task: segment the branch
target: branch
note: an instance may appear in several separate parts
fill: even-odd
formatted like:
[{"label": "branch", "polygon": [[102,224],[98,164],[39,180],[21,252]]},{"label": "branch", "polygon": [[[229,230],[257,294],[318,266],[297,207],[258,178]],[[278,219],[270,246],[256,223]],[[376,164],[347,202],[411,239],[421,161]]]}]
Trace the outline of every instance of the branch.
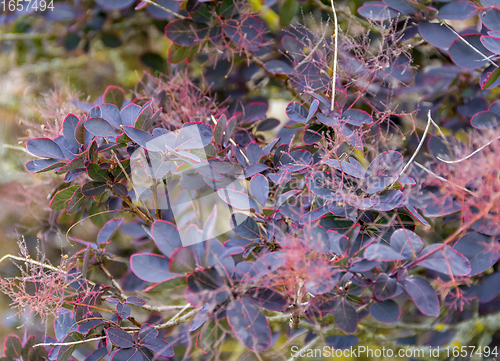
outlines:
[{"label": "branch", "polygon": [[428,119],[427,124],[422,137],[415,151],[412,156],[407,163],[400,172],[396,180],[393,181],[389,187],[392,187],[400,178],[408,168],[411,164],[417,155],[423,144],[427,135],[432,119],[431,116],[431,112],[429,109],[428,114]]},{"label": "branch", "polygon": [[202,307],[194,309],[185,315],[181,317],[177,318],[177,315],[178,315],[188,308],[188,306],[191,307],[190,305],[186,305],[181,311],[171,319],[165,323],[155,326],[155,329],[160,330],[175,326],[181,323],[185,322],[192,317],[193,317],[202,310]]},{"label": "branch", "polygon": [[331,112],[332,111],[334,110],[335,94],[336,74],[337,72],[337,59],[338,51],[337,53],[338,45],[338,28],[337,15],[335,9],[333,0],[331,0],[331,6],[334,18],[334,41],[335,39],[334,46],[334,54],[333,65],[332,86],[331,108]]},{"label": "branch", "polygon": [[449,161],[443,159],[438,156],[436,158],[441,161],[448,164],[458,163],[463,161],[471,157],[494,142],[496,140],[500,139],[500,135],[499,137],[495,138],[489,142],[485,144],[467,156],[463,158],[457,160]]}]

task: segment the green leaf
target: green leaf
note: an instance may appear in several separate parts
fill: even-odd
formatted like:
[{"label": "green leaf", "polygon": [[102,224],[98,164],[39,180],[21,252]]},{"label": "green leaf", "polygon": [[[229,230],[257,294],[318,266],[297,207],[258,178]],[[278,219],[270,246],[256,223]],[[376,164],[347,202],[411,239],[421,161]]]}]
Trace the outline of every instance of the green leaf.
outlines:
[{"label": "green leaf", "polygon": [[102,182],[106,182],[109,180],[109,176],[106,170],[105,170],[100,167],[95,163],[90,163],[87,167],[88,174],[91,179],[95,181]]},{"label": "green leaf", "polygon": [[53,197],[49,205],[51,209],[58,210],[62,210],[66,208],[68,204],[68,203],[75,192],[75,191],[81,187],[77,186],[72,186],[67,188],[66,188],[57,192]]},{"label": "green leaf", "polygon": [[484,84],[482,88],[483,90],[486,89],[487,89],[499,78],[500,74],[500,67],[499,67],[492,72],[488,79]]},{"label": "green leaf", "polygon": [[104,103],[108,103],[116,105],[118,109],[122,109],[121,108],[125,99],[125,94],[123,89],[119,87],[115,86],[108,86],[106,90],[103,95],[104,99]]},{"label": "green leaf", "polygon": [[122,168],[118,163],[113,173],[114,181],[114,182],[118,182],[124,178],[126,177],[124,171],[123,173],[122,166],[129,175],[131,173],[130,160],[129,159],[125,160],[121,161]]},{"label": "green leaf", "polygon": [[365,302],[359,297],[351,294],[347,294],[346,298],[348,299],[348,300],[360,305],[364,305]]},{"label": "green leaf", "polygon": [[282,26],[286,26],[290,25],[291,22],[297,13],[299,9],[300,6],[297,0],[286,0],[281,9],[280,16],[280,25]]},{"label": "green leaf", "polygon": [[[78,343],[73,345],[61,346],[57,355],[57,357],[56,361],[67,361],[78,346]],[[63,340],[64,343],[82,341],[85,337],[77,332],[72,332],[72,333],[65,337],[64,342]]]},{"label": "green leaf", "polygon": [[106,222],[112,218],[113,217],[108,214],[97,214],[103,211],[99,209],[98,205],[94,203],[89,210],[89,215],[92,223],[94,223],[97,227],[102,228]]},{"label": "green leaf", "polygon": [[181,62],[185,59],[191,56],[196,53],[197,49],[197,47],[189,47],[178,45],[174,43],[172,43],[169,49],[168,57],[167,58],[168,62],[172,64],[176,64]]},{"label": "green leaf", "polygon": [[22,354],[22,345],[18,337],[13,335],[7,338],[4,343],[4,350],[5,356],[9,358],[20,359]]},{"label": "green leaf", "polygon": [[122,43],[120,39],[117,35],[117,34],[110,32],[102,32],[101,35],[101,39],[103,43],[106,47],[113,48],[114,48],[118,47],[122,45]]},{"label": "green leaf", "polygon": [[73,195],[69,201],[67,207],[67,214],[70,214],[76,211],[80,206],[85,198],[81,191],[81,188],[77,188]]},{"label": "green leaf", "polygon": [[153,69],[158,71],[163,72],[165,67],[165,61],[161,55],[155,53],[149,52],[143,54],[140,58],[143,63],[147,66]]}]

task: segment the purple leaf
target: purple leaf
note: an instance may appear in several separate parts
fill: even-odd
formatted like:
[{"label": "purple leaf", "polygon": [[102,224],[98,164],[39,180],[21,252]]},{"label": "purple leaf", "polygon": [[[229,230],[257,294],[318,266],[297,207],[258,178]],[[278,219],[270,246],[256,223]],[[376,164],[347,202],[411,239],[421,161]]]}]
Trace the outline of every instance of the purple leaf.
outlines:
[{"label": "purple leaf", "polygon": [[264,27],[262,23],[258,18],[250,16],[242,19],[231,19],[226,21],[223,30],[231,41],[241,47],[251,51],[258,51],[262,44],[262,32],[264,31]]},{"label": "purple leaf", "polygon": [[120,112],[115,104],[111,104],[105,103],[100,106],[101,108],[102,114],[102,118],[115,128],[119,128],[122,123],[121,119]]},{"label": "purple leaf", "polygon": [[113,127],[105,120],[101,118],[94,117],[87,120],[87,121],[84,125],[87,131],[96,136],[105,137],[116,136],[117,134]]},{"label": "purple leaf", "polygon": [[151,231],[153,239],[155,243],[158,248],[165,256],[169,257],[173,254],[175,250],[182,246],[182,244],[179,232],[177,228],[174,224],[167,221],[160,220],[156,220],[152,225],[152,229]]},{"label": "purple leaf", "polygon": [[171,256],[170,260],[169,267],[170,272],[177,273],[186,273],[193,272],[196,267],[196,262],[193,253],[189,247],[181,247],[176,250]]},{"label": "purple leaf", "polygon": [[397,16],[399,14],[393,10],[386,6],[383,2],[379,1],[366,1],[358,10],[359,14],[371,20],[378,21],[388,20],[389,19]]},{"label": "purple leaf", "polygon": [[389,299],[395,296],[397,291],[398,286],[396,279],[389,277],[387,274],[383,273],[378,276],[373,289],[376,300],[383,301]]},{"label": "purple leaf", "polygon": [[309,301],[304,314],[308,319],[317,318],[321,318],[335,309],[339,303],[338,299],[339,298],[332,294],[323,294],[325,295],[320,295],[313,298]]},{"label": "purple leaf", "polygon": [[134,127],[137,119],[138,117],[141,112],[141,107],[135,104],[131,103],[123,108],[120,113],[120,116],[122,120],[122,125],[127,126]]},{"label": "purple leaf", "polygon": [[36,159],[34,160],[29,161],[25,164],[25,168],[31,173],[35,173],[52,170],[52,169],[57,168],[64,165],[65,164],[57,160],[51,159]]},{"label": "purple leaf", "polygon": [[132,304],[137,306],[141,306],[145,305],[145,301],[141,298],[136,296],[129,296],[131,297],[127,297],[126,302],[128,304]]},{"label": "purple leaf", "polygon": [[483,279],[477,289],[476,292],[477,297],[481,303],[486,303],[491,301],[497,297],[500,293],[500,287],[497,286],[500,284],[500,273],[497,272]]},{"label": "purple leaf", "polygon": [[484,111],[477,113],[471,120],[471,125],[476,128],[484,130],[485,129],[490,129],[495,127],[499,125],[500,123],[500,115],[497,114],[490,111]]},{"label": "purple leaf", "polygon": [[269,196],[269,181],[264,175],[260,174],[256,174],[250,181],[250,190],[253,196],[262,207],[264,207],[266,203]]},{"label": "purple leaf", "polygon": [[421,21],[418,25],[418,30],[420,34],[428,43],[436,47],[448,50],[458,36],[450,29],[444,25],[440,23],[431,23],[427,21]]},{"label": "purple leaf", "polygon": [[219,274],[215,268],[209,268],[202,270],[193,272],[192,274],[187,277],[187,284],[190,291],[194,293],[211,292],[217,290],[220,286],[222,282]]},{"label": "purple leaf", "polygon": [[485,47],[487,49],[492,52],[496,54],[500,54],[500,38],[499,38],[488,36],[483,35],[482,37],[481,35],[481,42]]},{"label": "purple leaf", "polygon": [[111,327],[107,328],[107,335],[110,341],[116,346],[122,348],[129,348],[133,346],[134,344],[134,340],[132,335],[126,332],[119,328],[114,327]]},{"label": "purple leaf", "polygon": [[387,300],[382,302],[376,302],[369,306],[369,310],[370,314],[378,321],[385,323],[393,323],[398,321],[401,315],[401,311],[397,303],[392,300]]},{"label": "purple leaf", "polygon": [[262,163],[256,163],[258,164],[251,165],[247,167],[246,167],[244,175],[246,179],[254,176],[255,175],[264,171],[265,170],[269,169],[270,168],[266,165]]},{"label": "purple leaf", "polygon": [[293,102],[289,103],[286,109],[286,113],[289,118],[293,121],[295,122],[306,123],[308,114],[307,110],[300,104],[296,102]]},{"label": "purple leaf", "polygon": [[219,197],[226,203],[231,206],[239,210],[247,210],[252,208],[258,210],[257,204],[246,194],[242,192],[224,188],[225,189],[219,189],[218,192]]},{"label": "purple leaf", "polygon": [[259,228],[256,222],[250,217],[244,214],[240,213],[236,213],[231,215],[231,219],[230,223],[231,227],[235,233],[241,237],[252,240],[256,239],[260,239],[261,235],[260,234]]},{"label": "purple leaf", "polygon": [[255,305],[253,305],[247,297],[242,299],[233,301],[228,305],[227,312],[227,319],[236,337],[251,351],[266,351],[271,345],[271,330],[268,322],[266,318]]},{"label": "purple leaf", "polygon": [[59,145],[51,139],[47,138],[34,138],[27,141],[27,150],[31,153],[38,156],[43,157],[59,159],[65,159],[64,155]]},{"label": "purple leaf", "polygon": [[79,120],[74,114],[68,114],[64,120],[62,125],[63,129],[63,134],[68,143],[77,148],[81,147],[75,137],[75,131],[78,124]]},{"label": "purple leaf", "polygon": [[279,126],[280,122],[279,120],[273,118],[269,118],[264,120],[258,124],[256,130],[259,131],[266,131],[271,130]]},{"label": "purple leaf", "polygon": [[75,315],[73,311],[61,308],[56,311],[56,314],[54,320],[54,329],[56,340],[61,341],[71,332],[78,328],[78,324],[75,321]]},{"label": "purple leaf", "polygon": [[134,348],[129,348],[127,349],[121,349],[113,355],[111,361],[143,361],[143,356],[141,352],[138,349]]},{"label": "purple leaf", "polygon": [[358,318],[357,312],[354,307],[349,304],[345,298],[343,298],[336,308],[334,316],[335,325],[341,330],[346,333],[350,334],[355,332],[357,328]]},{"label": "purple leaf", "polygon": [[269,253],[263,256],[260,256],[257,260],[253,265],[250,271],[251,276],[254,281],[259,279],[264,276],[275,271],[283,265],[286,261],[285,253],[280,251],[277,252]]},{"label": "purple leaf", "polygon": [[390,246],[397,252],[403,256],[407,260],[414,258],[419,254],[422,249],[424,245],[422,241],[419,236],[412,231],[407,229],[398,229],[391,235],[390,242]]},{"label": "purple leaf", "polygon": [[123,9],[128,7],[134,3],[134,0],[96,0],[96,3],[100,5],[105,9],[115,10],[116,9]]},{"label": "purple leaf", "polygon": [[311,103],[306,120],[306,122],[310,120],[315,114],[317,110],[320,103],[319,104],[319,100],[315,99],[311,102]]},{"label": "purple leaf", "polygon": [[406,208],[410,214],[412,214],[418,221],[426,226],[430,226],[430,225],[420,214],[412,205],[407,205]]},{"label": "purple leaf", "polygon": [[156,339],[158,335],[158,330],[157,330],[151,325],[147,323],[144,323],[141,327],[139,331],[139,340],[141,340]]},{"label": "purple leaf", "polygon": [[397,179],[403,166],[403,156],[399,153],[395,151],[388,151],[383,153],[382,153],[375,158],[367,168],[363,185],[366,190],[366,193],[371,194],[378,192],[386,188]]},{"label": "purple leaf", "polygon": [[325,161],[325,165],[326,164],[332,167],[349,175],[359,179],[363,179],[366,171],[361,164],[354,159],[355,158],[350,158],[350,163],[344,160],[340,162],[336,159],[330,159]]},{"label": "purple leaf", "polygon": [[85,361],[98,361],[104,357],[107,353],[107,351],[106,347],[100,347],[87,356],[87,358],[85,358]]},{"label": "purple leaf", "polygon": [[[493,54],[482,45],[481,40],[481,34],[469,34],[463,36],[463,39],[469,43],[470,45],[466,44],[462,39],[458,38],[454,41],[449,49],[449,54],[454,63],[463,68],[468,69],[477,69],[489,63],[488,58]],[[469,46],[471,45],[475,50]]]},{"label": "purple leaf", "polygon": [[284,153],[280,160],[279,164],[286,167],[286,171],[291,172],[296,172],[301,170],[307,167],[312,161],[312,157],[311,153],[305,150],[298,150],[288,153]]},{"label": "purple leaf", "polygon": [[495,242],[492,237],[488,237],[475,232],[470,232],[461,237],[454,246],[454,250],[466,257],[469,261],[471,268],[470,276],[475,276],[485,271],[494,265],[498,260],[500,256],[500,251],[495,251],[496,247]]},{"label": "purple leaf", "polygon": [[97,239],[97,243],[98,245],[102,245],[108,242],[113,233],[119,228],[123,221],[123,217],[119,219],[114,219],[107,222],[105,224],[101,229],[98,234]]},{"label": "purple leaf", "polygon": [[500,11],[498,7],[500,4],[495,8],[491,8],[483,9],[481,11],[480,17],[479,17],[485,26],[494,31],[500,31]]},{"label": "purple leaf", "polygon": [[118,304],[116,306],[116,310],[120,318],[125,319],[126,319],[130,316],[131,312],[131,310],[130,306],[127,305],[120,302],[118,302]]},{"label": "purple leaf", "polygon": [[148,282],[156,282],[154,283],[162,282],[182,276],[182,275],[169,272],[169,259],[164,256],[146,253],[139,254],[133,254],[130,259],[131,268],[134,274],[141,279]]},{"label": "purple leaf", "polygon": [[130,126],[123,126],[123,129],[126,135],[136,143],[142,147],[148,150],[157,152],[163,150],[158,148],[158,141],[154,141],[155,138],[151,134],[141,130],[135,128]]},{"label": "purple leaf", "polygon": [[279,74],[283,74],[290,75],[294,74],[294,70],[288,64],[283,61],[279,60],[269,60],[271,61],[266,62],[264,66],[265,70],[271,73]]},{"label": "purple leaf", "polygon": [[396,10],[402,14],[407,15],[415,15],[419,10],[415,3],[409,0],[384,0],[384,3]]},{"label": "purple leaf", "polygon": [[368,125],[373,123],[373,118],[366,112],[361,110],[355,109],[351,109],[346,111],[342,114],[342,115],[341,119],[346,121],[347,124],[350,124],[355,126],[359,126]]},{"label": "purple leaf", "polygon": [[306,176],[306,184],[310,191],[320,197],[327,200],[332,200],[336,199],[334,196],[337,190],[337,182],[333,179],[331,174],[327,172],[315,171],[311,171]]},{"label": "purple leaf", "polygon": [[[417,264],[420,266],[440,272],[449,276],[466,276],[470,274],[471,270],[471,266],[468,259],[449,246],[445,246],[444,248],[423,259],[425,260]],[[420,253],[419,258],[421,258],[438,248],[443,246],[440,244],[434,244],[427,247]]]},{"label": "purple leaf", "polygon": [[464,0],[455,0],[441,7],[439,10],[437,17],[441,19],[450,20],[465,20],[470,18],[477,14],[477,8],[475,4],[470,1]]},{"label": "purple leaf", "polygon": [[262,288],[256,287],[248,290],[244,295],[249,298],[251,302],[256,304],[261,307],[271,311],[284,311],[288,308],[288,303],[286,299],[279,293],[274,290],[267,288]]},{"label": "purple leaf", "polygon": [[245,105],[244,110],[243,109],[244,114],[243,119],[240,121],[245,124],[248,123],[252,123],[257,121],[266,117],[266,114],[268,110],[268,106],[266,103],[262,102],[252,102],[252,103]]},{"label": "purple leaf", "polygon": [[371,261],[382,261],[386,262],[393,261],[405,260],[406,258],[388,246],[384,244],[372,244],[366,248],[364,254],[364,258]]},{"label": "purple leaf", "polygon": [[419,311],[425,315],[433,317],[438,317],[440,313],[440,307],[438,298],[434,290],[428,281],[418,276],[411,276],[404,280],[402,283],[405,291],[413,302],[414,302]]},{"label": "purple leaf", "polygon": [[341,279],[343,274],[341,272],[337,272],[330,275],[326,275],[321,277],[315,277],[317,276],[310,277],[305,281],[304,285],[307,291],[308,292],[314,295],[318,295],[326,293],[332,291]]},{"label": "purple leaf", "polygon": [[198,123],[185,123],[177,136],[175,143],[175,150],[195,149],[199,149],[204,147],[210,143],[212,139],[212,132],[210,127],[208,124]]},{"label": "purple leaf", "polygon": [[379,211],[390,211],[394,209],[399,207],[404,201],[404,197],[402,192],[398,190],[391,189],[381,195],[375,195],[369,198],[376,203],[369,209]]},{"label": "purple leaf", "polygon": [[163,356],[170,357],[174,356],[174,351],[171,345],[167,342],[161,339],[155,338],[154,339],[148,338],[142,342],[142,345],[146,347],[156,354],[159,355]]}]

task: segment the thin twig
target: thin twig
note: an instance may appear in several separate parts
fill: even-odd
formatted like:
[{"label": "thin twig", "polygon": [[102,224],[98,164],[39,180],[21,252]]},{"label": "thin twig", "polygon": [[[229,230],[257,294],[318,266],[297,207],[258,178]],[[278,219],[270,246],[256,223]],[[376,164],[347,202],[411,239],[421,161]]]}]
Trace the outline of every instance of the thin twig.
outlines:
[{"label": "thin twig", "polygon": [[30,156],[37,157],[37,156],[28,151],[25,147],[17,146],[9,144],[2,144],[2,147],[5,148],[16,150],[19,150],[24,152],[30,155]]},{"label": "thin twig", "polygon": [[438,179],[442,181],[447,182],[455,186],[460,189],[461,189],[471,194],[471,195],[475,195],[475,193],[466,188],[464,188],[442,177],[433,172],[424,166],[417,162],[414,162],[414,164],[429,174],[430,174]]},{"label": "thin twig", "polygon": [[320,39],[313,48],[302,61],[301,61],[294,67],[297,69],[302,65],[307,62],[311,58],[314,53],[318,48],[323,41],[326,35],[326,26],[321,38]]},{"label": "thin twig", "polygon": [[99,264],[99,267],[102,271],[106,275],[113,285],[118,291],[123,299],[126,300],[127,297],[126,297],[122,288],[110,272],[105,268],[103,264]]},{"label": "thin twig", "polygon": [[456,160],[451,161],[445,160],[441,158],[438,155],[436,158],[441,161],[448,164],[458,163],[463,161],[471,157],[482,150],[483,149],[491,144],[496,140],[500,139],[500,135],[499,137],[495,138],[489,142],[477,149],[473,152],[467,156],[463,158]]},{"label": "thin twig", "polygon": [[47,346],[51,347],[62,346],[69,346],[89,342],[101,340],[106,338],[108,336],[101,336],[97,337],[84,340],[68,342],[54,343],[39,343],[32,346],[32,347]]},{"label": "thin twig", "polygon": [[193,317],[202,310],[202,306],[198,308],[194,309],[185,315],[176,319],[174,315],[174,317],[165,323],[155,326],[155,329],[160,330],[175,326],[179,324],[184,322],[190,318]]},{"label": "thin twig", "polygon": [[335,93],[336,76],[337,70],[337,59],[338,51],[337,53],[338,45],[338,22],[333,0],[331,0],[331,6],[334,18],[334,52],[333,67],[332,84],[331,105],[331,111],[334,111]]},{"label": "thin twig", "polygon": [[486,60],[491,64],[497,68],[499,68],[499,65],[498,65],[488,57],[482,53],[482,52],[477,49],[471,44],[468,42],[457,32],[450,26],[447,23],[443,22],[445,23],[441,23],[442,26],[443,24],[449,29],[457,36],[468,46],[472,49],[477,53],[479,54]]},{"label": "thin twig", "polygon": [[29,258],[25,258],[8,254],[7,254],[0,259],[0,264],[3,260],[8,259],[12,259],[33,264],[38,265],[51,270],[65,274],[66,274],[66,271],[48,264],[42,263]]},{"label": "thin twig", "polygon": [[423,144],[427,135],[432,119],[431,116],[431,112],[429,109],[428,114],[428,121],[422,137],[415,151],[412,156],[407,163],[400,172],[397,178],[391,183],[390,187],[392,187],[400,178],[405,172],[411,164],[417,155]]},{"label": "thin twig", "polygon": [[187,18],[161,5],[150,0],[142,0],[147,3],[155,6],[171,14],[180,19],[184,19]]}]

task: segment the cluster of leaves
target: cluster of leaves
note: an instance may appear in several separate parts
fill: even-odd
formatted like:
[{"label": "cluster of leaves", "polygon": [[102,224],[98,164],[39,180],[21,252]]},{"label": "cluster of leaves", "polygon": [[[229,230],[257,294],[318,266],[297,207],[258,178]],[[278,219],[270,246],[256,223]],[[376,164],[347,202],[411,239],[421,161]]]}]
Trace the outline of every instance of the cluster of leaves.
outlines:
[{"label": "cluster of leaves", "polygon": [[[164,31],[171,43],[168,58],[172,64],[204,57],[212,67],[203,68],[207,80],[213,80],[214,95],[192,82],[185,71],[159,79],[146,74],[131,99],[120,87],[111,86],[93,103],[74,101],[79,114],[67,114],[54,135],[28,139],[25,149],[38,158],[25,163],[30,173],[52,172],[64,179],[50,197],[52,227],[67,232],[83,219],[90,218],[100,229],[95,241],[67,237],[84,248],[76,255],[74,267],[61,273],[72,292],[45,296],[56,299],[55,339],[46,339],[48,359],[66,361],[84,338],[96,340],[96,348],[87,352],[89,361],[110,355],[118,361],[171,357],[191,348],[193,338],[201,351],[220,357],[219,347],[231,334],[251,351],[263,356],[284,332],[291,340],[309,330],[303,344],[316,337],[341,347],[355,345],[360,339],[341,334],[363,335],[364,329],[385,323],[414,322],[431,337],[439,335],[435,345],[444,345],[456,335],[417,324],[423,316],[435,317],[445,324],[467,317],[474,304],[485,304],[483,313],[498,313],[498,273],[491,272],[500,258],[500,200],[498,154],[500,111],[487,92],[498,84],[498,3],[484,0],[481,7],[464,0],[422,5],[413,0],[367,1],[357,10],[377,31],[374,42],[344,33],[335,46],[325,34],[332,28],[323,24],[320,35],[301,25],[275,34],[245,2],[221,1],[189,1],[181,6],[185,15],[169,22]],[[186,306],[168,321],[149,313],[145,322],[136,321],[143,311],[159,310],[134,293],[161,298],[167,292],[178,293]],[[268,100],[253,93],[268,83],[293,95],[286,109],[287,124],[268,117]],[[423,62],[421,71],[411,66],[411,56],[422,57],[413,39],[422,37],[443,65]],[[484,30],[468,29],[458,32],[441,20],[467,20],[478,14]],[[126,256],[130,269],[115,279],[105,266]],[[89,267],[101,270],[112,286],[86,279]],[[18,339],[9,338],[6,356],[28,352]],[[125,251],[114,246],[117,233],[135,239]],[[133,2],[100,1],[96,3],[117,9],[131,7]],[[468,127],[463,143],[450,131]],[[290,17],[287,0],[280,13],[285,25]],[[415,124],[428,122],[420,138]],[[322,2],[315,11],[331,11]],[[230,69],[218,56],[229,58]],[[402,143],[406,136],[416,143]],[[446,136],[437,124],[448,128]]]}]

